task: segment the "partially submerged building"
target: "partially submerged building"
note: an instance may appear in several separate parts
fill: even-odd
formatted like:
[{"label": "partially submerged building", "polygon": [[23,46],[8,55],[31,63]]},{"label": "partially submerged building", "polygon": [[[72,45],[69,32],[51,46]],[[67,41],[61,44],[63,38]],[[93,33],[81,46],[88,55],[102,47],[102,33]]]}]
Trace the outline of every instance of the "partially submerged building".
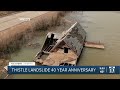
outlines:
[{"label": "partially submerged building", "polygon": [[86,33],[79,23],[77,23],[77,22],[73,25],[60,37],[60,34],[59,36],[55,33],[48,33],[47,37],[46,38],[45,42],[41,51],[36,55],[36,59],[34,61],[42,65],[53,66],[59,66],[63,65],[63,66],[65,65],[74,66],[76,65],[81,53],[82,53],[82,50],[84,46],[84,44],[86,37]]}]

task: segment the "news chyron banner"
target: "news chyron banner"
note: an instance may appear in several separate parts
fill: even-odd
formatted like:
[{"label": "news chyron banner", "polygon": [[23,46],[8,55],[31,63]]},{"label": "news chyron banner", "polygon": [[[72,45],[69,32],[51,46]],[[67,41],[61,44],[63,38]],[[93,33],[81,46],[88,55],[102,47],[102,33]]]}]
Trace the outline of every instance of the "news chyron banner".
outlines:
[{"label": "news chyron banner", "polygon": [[120,67],[118,66],[8,66],[8,73],[11,74],[120,74]]},{"label": "news chyron banner", "polygon": [[120,66],[36,66],[34,62],[23,62],[25,63],[19,62],[13,62],[11,63],[10,63],[7,69],[9,74],[120,74]]}]

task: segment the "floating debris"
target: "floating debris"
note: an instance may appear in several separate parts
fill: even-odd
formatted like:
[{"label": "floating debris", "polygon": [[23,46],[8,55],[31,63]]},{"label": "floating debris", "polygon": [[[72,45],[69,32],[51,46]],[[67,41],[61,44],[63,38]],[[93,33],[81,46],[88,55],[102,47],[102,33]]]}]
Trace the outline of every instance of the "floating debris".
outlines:
[{"label": "floating debris", "polygon": [[40,47],[40,44],[39,43],[29,43],[25,46],[28,47],[36,48]]},{"label": "floating debris", "polygon": [[53,66],[64,66],[62,65],[67,66],[65,65],[70,66],[76,66],[78,60],[82,51],[86,37],[86,33],[79,23],[76,22],[76,23],[71,26],[66,32],[63,32],[61,36],[59,35],[58,37],[57,33],[48,33],[44,44],[42,49],[36,56],[34,61],[42,65]]}]

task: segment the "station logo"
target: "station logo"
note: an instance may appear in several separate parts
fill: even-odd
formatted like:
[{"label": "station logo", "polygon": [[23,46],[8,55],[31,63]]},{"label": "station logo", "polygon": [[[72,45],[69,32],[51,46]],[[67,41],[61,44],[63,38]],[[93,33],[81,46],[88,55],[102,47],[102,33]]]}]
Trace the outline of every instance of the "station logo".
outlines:
[{"label": "station logo", "polygon": [[99,67],[100,71],[100,73],[105,73],[106,72],[106,68],[104,67]]},{"label": "station logo", "polygon": [[115,66],[109,66],[109,73],[115,73]]}]

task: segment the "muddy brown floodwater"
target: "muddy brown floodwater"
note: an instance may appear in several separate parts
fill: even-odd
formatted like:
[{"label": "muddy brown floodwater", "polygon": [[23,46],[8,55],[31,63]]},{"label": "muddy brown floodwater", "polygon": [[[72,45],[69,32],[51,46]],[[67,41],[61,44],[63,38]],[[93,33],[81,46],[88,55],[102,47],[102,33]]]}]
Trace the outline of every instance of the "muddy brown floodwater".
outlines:
[{"label": "muddy brown floodwater", "polygon": [[[78,65],[82,66],[91,65],[120,65],[120,48],[119,50],[120,42],[120,13],[118,12],[99,11],[91,11],[87,12],[87,11],[85,12],[73,12],[64,17],[66,18],[65,19],[72,21],[72,23],[76,22],[77,21],[81,24],[87,33],[87,41],[101,42],[105,44],[105,50],[94,49],[90,48],[84,48],[82,55],[78,63]],[[96,74],[92,75],[79,75],[72,74],[54,75],[40,75],[42,74],[35,75],[31,74],[31,75],[26,74],[28,75],[23,74],[25,75],[12,75],[7,78],[18,79],[52,79],[50,78],[57,79],[62,79],[60,78],[67,79],[78,79],[76,78],[83,79],[118,79],[116,78],[120,79],[120,75],[100,75]],[[11,57],[10,61],[32,61],[37,52],[40,50],[44,42],[46,34],[49,32],[47,31],[41,31],[39,35],[37,36],[32,40],[30,41],[33,43],[39,43],[40,45],[40,47],[36,48],[25,47],[23,46],[21,50],[11,55]],[[69,26],[70,28],[70,24],[66,26],[62,26],[58,28],[54,28],[49,31],[57,32],[61,33],[63,30],[68,28]]]}]

